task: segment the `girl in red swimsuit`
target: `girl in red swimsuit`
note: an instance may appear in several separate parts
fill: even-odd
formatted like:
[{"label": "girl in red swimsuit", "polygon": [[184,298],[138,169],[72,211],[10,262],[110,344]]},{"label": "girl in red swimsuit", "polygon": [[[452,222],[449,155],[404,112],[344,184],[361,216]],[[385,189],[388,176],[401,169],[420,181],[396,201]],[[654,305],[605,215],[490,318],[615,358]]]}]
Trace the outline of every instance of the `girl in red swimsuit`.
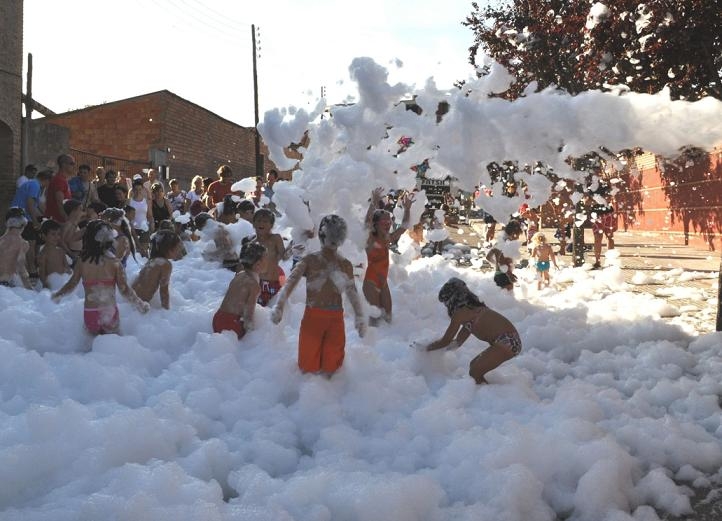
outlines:
[{"label": "girl in red swimsuit", "polygon": [[110,252],[116,233],[106,221],[94,220],[87,224],[83,237],[83,244],[79,259],[74,268],[73,274],[66,284],[51,297],[57,302],[65,295],[73,291],[81,279],[85,290],[84,322],[86,327],[91,334],[119,333],[119,315],[115,297],[116,288],[142,313],[148,312],[149,305],[141,300],[127,283],[124,269],[119,260]]},{"label": "girl in red swimsuit", "polygon": [[370,325],[377,325],[379,318],[383,318],[386,322],[391,322],[392,308],[392,302],[387,280],[389,268],[389,247],[396,242],[409,226],[410,216],[410,209],[414,199],[413,194],[405,194],[398,198],[404,211],[401,225],[391,233],[392,219],[392,214],[385,210],[379,208],[384,189],[380,187],[373,190],[371,194],[371,203],[366,218],[366,225],[369,230],[369,234],[366,246],[367,260],[367,268],[363,283],[363,292],[369,304],[381,310],[381,317],[370,317],[369,321]]}]

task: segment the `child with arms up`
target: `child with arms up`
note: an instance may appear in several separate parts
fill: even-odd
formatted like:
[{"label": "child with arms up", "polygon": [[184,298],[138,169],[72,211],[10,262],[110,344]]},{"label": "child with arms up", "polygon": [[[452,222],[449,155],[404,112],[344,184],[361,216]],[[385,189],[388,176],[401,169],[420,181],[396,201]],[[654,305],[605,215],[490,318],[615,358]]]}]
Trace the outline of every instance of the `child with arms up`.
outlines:
[{"label": "child with arms up", "polygon": [[[369,304],[382,310],[381,317],[387,322],[391,322],[392,308],[392,303],[390,291],[388,284],[389,258],[389,247],[397,241],[410,225],[410,209],[414,199],[413,194],[405,194],[399,199],[404,211],[401,225],[392,232],[392,213],[379,208],[382,198],[383,188],[379,187],[372,191],[370,204],[366,217],[366,223],[369,233],[365,249],[367,254],[367,267],[363,283],[363,292]],[[377,317],[370,320],[371,325],[376,325],[378,321]]]},{"label": "child with arms up", "polygon": [[321,220],[318,230],[318,236],[322,246],[319,252],[308,254],[300,260],[292,271],[272,311],[271,319],[276,325],[281,321],[284,307],[291,293],[302,278],[306,277],[306,309],[300,326],[298,350],[298,365],[302,372],[321,372],[332,374],[341,367],[345,354],[345,334],[342,295],[346,294],[354,310],[355,316],[355,326],[360,337],[364,337],[366,325],[362,312],[361,301],[355,286],[352,264],[337,251],[346,239],[347,229],[346,223],[340,216],[328,215]]},{"label": "child with arms up", "polygon": [[58,301],[65,295],[73,291],[77,284],[82,280],[85,291],[84,320],[87,330],[92,334],[118,333],[119,329],[119,315],[115,296],[116,288],[142,313],[148,312],[149,305],[141,300],[127,283],[124,269],[120,262],[110,251],[116,234],[107,222],[100,220],[93,220],[87,224],[83,237],[83,244],[79,259],[74,268],[73,274],[66,284],[52,296],[53,300]]},{"label": "child with arms up", "polygon": [[479,384],[488,383],[484,375],[521,352],[522,346],[518,332],[509,320],[497,312],[489,308],[472,293],[464,281],[452,276],[441,288],[437,299],[445,305],[451,321],[443,337],[427,345],[416,344],[428,352],[446,347],[454,349],[459,347],[472,335],[481,340],[489,343],[489,347],[471,361],[469,374]]},{"label": "child with arms up", "polygon": [[259,275],[265,268],[267,264],[267,252],[265,247],[244,237],[239,260],[239,264],[242,268],[231,281],[220,307],[213,317],[213,331],[217,333],[227,330],[236,332],[238,339],[242,339],[246,332],[253,328],[253,319],[256,303],[261,290]]},{"label": "child with arms up", "polygon": [[0,285],[7,286],[12,286],[15,275],[19,276],[25,289],[32,289],[27,269],[26,256],[29,249],[28,241],[22,238],[21,234],[28,222],[24,212],[21,208],[14,207],[7,210],[5,223],[6,231],[4,235],[0,238]]},{"label": "child with arms up", "polygon": [[141,300],[149,303],[157,290],[160,296],[161,306],[165,309],[169,309],[169,288],[172,269],[171,259],[177,259],[181,241],[177,234],[168,230],[160,230],[151,237],[149,259],[140,271],[132,285],[133,289]]},{"label": "child with arms up", "polygon": [[44,247],[42,247],[38,256],[38,271],[39,277],[44,287],[48,287],[48,275],[55,273],[65,274],[72,272],[65,250],[60,246],[61,238],[61,225],[52,219],[48,219],[43,221],[40,228],[40,232],[45,241]]}]

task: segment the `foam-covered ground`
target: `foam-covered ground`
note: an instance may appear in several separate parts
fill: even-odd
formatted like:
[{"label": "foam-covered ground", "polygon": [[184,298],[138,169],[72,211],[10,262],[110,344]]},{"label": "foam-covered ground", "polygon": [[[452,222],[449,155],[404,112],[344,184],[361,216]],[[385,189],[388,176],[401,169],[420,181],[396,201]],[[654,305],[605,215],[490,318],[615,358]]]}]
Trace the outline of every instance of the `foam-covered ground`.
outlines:
[{"label": "foam-covered ground", "polygon": [[[347,354],[343,368],[331,378],[300,374],[296,366],[296,342],[304,295],[303,284],[293,294],[281,325],[272,326],[266,309],[259,310],[256,329],[239,342],[230,334],[211,334],[211,319],[233,274],[201,260],[201,243],[194,243],[188,256],[174,265],[169,312],[156,303],[143,317],[121,300],[122,336],[90,337],[82,328],[82,288],[55,305],[47,293],[0,287],[0,351],[3,361],[0,377],[0,517],[4,520],[152,519],[327,520],[447,520],[657,519],[657,513],[688,513],[690,489],[717,483],[722,460],[719,396],[722,383],[721,334],[697,337],[658,318],[669,305],[656,297],[629,292],[615,266],[596,272],[566,268],[552,274],[567,289],[537,291],[534,279],[523,274],[515,297],[496,288],[489,272],[458,269],[439,256],[393,265],[390,278],[395,306],[394,322],[359,339],[347,316]],[[450,275],[461,276],[490,305],[514,321],[525,343],[522,354],[489,375],[491,386],[477,387],[466,373],[469,361],[484,345],[472,338],[458,351],[419,353],[408,346],[414,340],[438,337],[449,323],[435,292]],[[139,268],[131,260],[128,270],[131,278]]]}]

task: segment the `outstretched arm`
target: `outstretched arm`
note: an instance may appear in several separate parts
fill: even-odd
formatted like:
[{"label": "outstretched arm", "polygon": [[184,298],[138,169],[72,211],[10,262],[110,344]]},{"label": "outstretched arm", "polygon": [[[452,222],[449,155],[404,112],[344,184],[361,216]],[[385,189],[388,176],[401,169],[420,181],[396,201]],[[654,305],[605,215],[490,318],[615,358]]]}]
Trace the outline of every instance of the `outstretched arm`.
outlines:
[{"label": "outstretched arm", "polygon": [[379,203],[381,200],[383,191],[384,191],[383,187],[378,187],[371,191],[371,198],[369,207],[366,214],[365,223],[367,228],[371,229],[372,225],[372,220],[374,212],[379,208]]},{"label": "outstretched arm", "polygon": [[460,345],[459,340],[463,343],[469,335],[463,336],[462,331],[459,331],[461,324],[458,319],[452,318],[452,319],[443,336],[439,339],[429,344],[426,349],[427,351],[431,351],[443,348],[448,346],[451,344],[458,332],[455,348]]},{"label": "outstretched arm", "polygon": [[391,239],[391,242],[396,242],[401,236],[410,226],[410,210],[411,206],[415,200],[414,194],[407,194],[402,195],[401,201],[404,211],[402,221],[399,227],[390,235]]},{"label": "outstretched arm", "polygon": [[140,299],[132,288],[128,285],[124,269],[118,260],[114,260],[116,274],[115,278],[117,287],[121,293],[136,309],[142,313],[146,313],[150,307],[148,303]]},{"label": "outstretched arm", "polygon": [[278,324],[282,318],[283,313],[283,309],[290,295],[306,272],[307,266],[307,260],[305,258],[300,261],[297,264],[286,281],[286,283],[278,295],[278,299],[271,313],[271,319],[274,324]]},{"label": "outstretched arm", "polygon": [[62,288],[52,295],[53,300],[57,301],[63,296],[73,291],[81,279],[82,262],[78,261],[76,264],[72,274],[70,278]]}]

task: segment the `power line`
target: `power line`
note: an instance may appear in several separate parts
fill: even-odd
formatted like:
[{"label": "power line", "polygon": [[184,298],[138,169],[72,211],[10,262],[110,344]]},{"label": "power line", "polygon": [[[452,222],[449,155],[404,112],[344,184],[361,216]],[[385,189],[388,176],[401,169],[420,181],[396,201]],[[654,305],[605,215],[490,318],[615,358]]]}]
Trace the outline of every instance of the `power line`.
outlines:
[{"label": "power line", "polygon": [[[172,0],[164,0],[167,6],[160,5],[157,0],[151,0],[160,10],[185,26],[196,29],[207,35],[223,39],[228,43],[235,45],[241,40],[240,35],[238,30],[229,30],[223,27],[212,24],[189,13],[187,13],[177,4]],[[202,29],[198,24],[206,27],[208,29]]]},{"label": "power line", "polygon": [[227,15],[209,7],[203,3],[196,0],[191,0],[200,5],[198,6],[207,11],[216,19],[223,23],[227,23],[231,26],[240,27],[250,27],[252,24],[243,21],[239,21],[228,17]]}]

